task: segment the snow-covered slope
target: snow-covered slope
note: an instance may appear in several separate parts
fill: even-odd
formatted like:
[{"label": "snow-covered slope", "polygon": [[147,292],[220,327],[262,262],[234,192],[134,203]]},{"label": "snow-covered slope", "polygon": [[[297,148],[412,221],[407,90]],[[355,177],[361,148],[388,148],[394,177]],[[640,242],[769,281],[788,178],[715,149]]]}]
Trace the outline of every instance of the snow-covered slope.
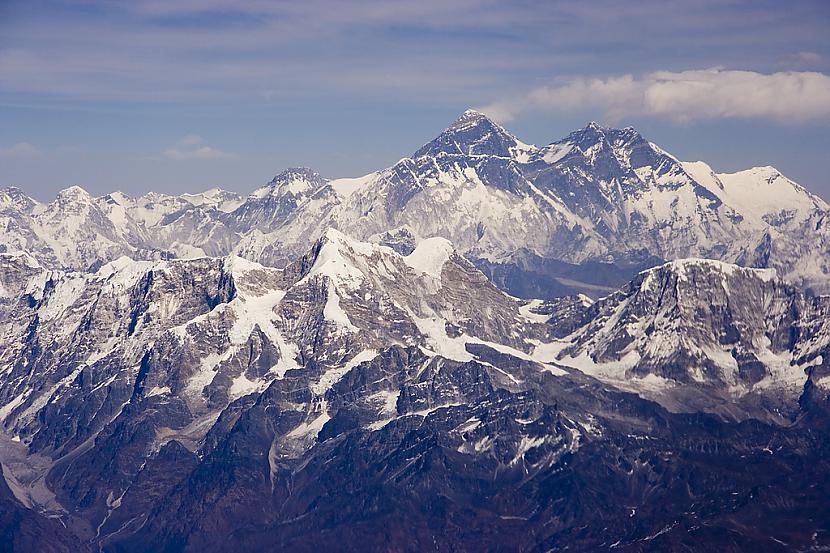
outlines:
[{"label": "snow-covered slope", "polygon": [[[637,508],[636,528],[614,528],[637,543],[667,525],[664,509],[679,517],[707,496],[715,506],[734,496],[724,466],[744,467],[748,455],[775,466],[824,442],[820,417],[812,429],[810,406],[826,405],[830,383],[830,302],[798,292],[768,271],[697,259],[676,261],[642,273],[625,288],[595,303],[583,296],[552,302],[518,300],[497,289],[443,237],[424,239],[401,252],[380,243],[359,241],[331,228],[304,253],[279,270],[235,256],[135,261],[122,256],[89,273],[46,268],[28,253],[0,253],[0,464],[20,503],[58,519],[94,549],[165,550],[187,537],[206,550],[227,550],[226,527],[256,550],[280,537],[292,549],[287,526],[315,517],[307,532],[316,535],[331,511],[365,521],[373,501],[403,500],[417,506],[448,493],[466,510],[494,503],[496,524],[515,524],[512,513],[532,513],[539,505],[570,506],[581,501],[550,500],[551,482],[582,466],[574,481],[614,482],[612,497],[633,489],[618,519],[628,522]],[[718,480],[678,492],[669,484],[693,469]],[[657,489],[671,491],[645,532],[639,528]],[[589,513],[570,514],[581,522],[613,502],[591,490]],[[637,459],[661,460],[679,468],[660,472]],[[783,467],[810,466],[823,450]],[[723,418],[680,415],[676,412],[714,411]],[[820,480],[805,477],[794,489],[800,493]],[[605,529],[587,550],[608,542]],[[546,528],[554,510],[531,525]],[[750,417],[778,424],[735,423]],[[728,458],[701,456],[712,448]]]},{"label": "snow-covered slope", "polygon": [[[122,257],[89,274],[44,269],[28,254],[0,254],[0,366],[3,376],[0,386],[1,416],[7,428],[37,451],[64,450],[78,445],[116,418],[125,404],[147,398],[169,398],[187,408],[179,428],[184,439],[199,439],[212,415],[244,395],[262,390],[289,370],[314,360],[312,380],[319,396],[359,360],[370,359],[371,353],[395,345],[420,347],[431,356],[467,361],[474,359],[466,344],[494,344],[527,358],[534,340],[545,340],[549,333],[545,325],[523,313],[521,303],[496,289],[443,239],[426,240],[407,257],[387,247],[353,240],[331,229],[309,252],[283,270],[265,267],[235,256],[168,261],[134,261]],[[66,417],[87,422],[64,429]]]},{"label": "snow-covered slope", "polygon": [[758,167],[734,173],[724,173],[716,174],[704,161],[682,163],[683,167],[691,176],[735,210],[742,218],[742,226],[763,230],[769,227],[780,229],[789,224],[799,224],[816,211],[827,211],[830,207],[826,202],[784,176],[772,166]]},{"label": "snow-covered slope", "polygon": [[624,388],[655,398],[668,406],[684,405],[704,409],[725,400],[725,412],[735,413],[744,404],[755,402],[760,396],[766,404],[778,403],[779,413],[792,412],[804,391],[809,371],[823,364],[825,341],[826,298],[810,298],[778,279],[772,269],[750,269],[711,260],[685,258],[643,272],[623,289],[584,308],[575,317],[578,322],[576,330],[556,344],[542,344],[537,351],[539,358],[562,363]]}]

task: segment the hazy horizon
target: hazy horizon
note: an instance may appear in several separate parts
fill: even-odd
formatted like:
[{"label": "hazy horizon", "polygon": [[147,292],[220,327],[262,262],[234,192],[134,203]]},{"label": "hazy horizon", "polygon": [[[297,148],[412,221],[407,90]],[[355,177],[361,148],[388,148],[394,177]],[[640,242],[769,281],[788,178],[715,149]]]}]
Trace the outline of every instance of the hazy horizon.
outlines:
[{"label": "hazy horizon", "polygon": [[[302,167],[308,168],[319,173],[325,178],[332,179],[358,177],[380,170],[386,169],[400,159],[411,156],[417,148],[427,143],[428,139],[406,154],[400,156],[389,162],[387,166],[375,168],[365,173],[331,175],[320,172],[316,167],[305,165],[291,165],[279,168],[256,183],[252,183],[245,189],[245,183],[240,183],[239,187],[233,188],[219,184],[208,186],[182,189],[168,192],[150,187],[142,191],[129,193],[118,188],[101,191],[94,191],[80,182],[76,183],[69,183],[65,186],[56,189],[51,196],[38,196],[36,189],[33,194],[25,185],[3,184],[2,187],[12,186],[20,189],[29,196],[42,202],[50,202],[62,190],[76,186],[80,187],[95,196],[100,196],[116,192],[121,192],[131,196],[138,196],[152,192],[159,192],[179,194],[193,194],[207,191],[217,188],[244,196],[248,195],[258,188],[265,185],[275,176],[288,169]],[[202,143],[202,138],[194,135],[183,139],[179,144],[184,147],[194,146],[198,149]],[[775,167],[787,177],[797,182],[812,192],[826,199],[820,191],[813,190],[809,185],[795,179],[780,168]],[[761,164],[750,167],[743,167],[727,171],[714,166],[711,168],[717,173],[729,173],[772,164]],[[645,139],[655,143],[671,154],[675,154],[672,150],[651,136],[644,136]],[[564,138],[567,134],[561,137],[541,143],[530,142],[517,135],[519,140],[539,146],[543,146]],[[708,160],[700,158],[680,158],[683,162],[703,161],[708,163]],[[443,128],[436,131],[435,136],[442,132]],[[508,125],[501,126],[512,132]],[[827,192],[830,197],[830,185]]]}]

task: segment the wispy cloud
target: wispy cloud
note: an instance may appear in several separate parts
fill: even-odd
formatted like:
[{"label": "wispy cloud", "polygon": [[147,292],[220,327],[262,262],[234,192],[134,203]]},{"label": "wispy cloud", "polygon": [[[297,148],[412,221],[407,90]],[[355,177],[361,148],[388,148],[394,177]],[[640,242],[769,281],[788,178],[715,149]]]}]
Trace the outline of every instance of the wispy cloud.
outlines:
[{"label": "wispy cloud", "polygon": [[821,55],[815,52],[807,51],[801,51],[799,52],[789,53],[778,57],[776,61],[779,65],[794,66],[799,66],[810,65],[819,63],[822,59]]},{"label": "wispy cloud", "polygon": [[6,148],[0,147],[0,157],[11,159],[33,159],[39,157],[42,153],[33,145],[26,142],[20,142]]},{"label": "wispy cloud", "polygon": [[[704,0],[688,4],[642,0],[621,10],[613,0],[580,3],[567,0],[500,2],[496,0],[421,0],[308,0],[301,2],[258,0],[198,0],[109,2],[105,0],[50,0],[36,3],[15,3],[4,21],[0,20],[3,42],[0,52],[0,99],[52,104],[59,100],[87,101],[102,109],[102,102],[181,102],[186,109],[212,101],[290,100],[319,96],[387,99],[391,94],[427,104],[479,102],[515,89],[515,83],[533,81],[546,74],[576,74],[586,70],[637,72],[673,67],[667,60],[678,55],[699,67],[717,64],[748,66],[747,58],[763,56],[773,68],[775,57],[787,52],[821,52],[826,27],[819,2],[811,1],[784,8],[764,3]],[[775,32],[764,36],[763,53],[746,56],[757,44],[758,30],[774,24]]]},{"label": "wispy cloud", "polygon": [[601,110],[609,121],[616,122],[627,117],[648,116],[681,123],[698,120],[733,118],[748,119],[766,119],[790,123],[811,120],[830,120],[830,76],[815,72],[781,72],[770,74],[714,68],[679,72],[663,71],[649,73],[641,76],[625,75],[599,79],[573,78],[555,86],[538,87],[525,94],[480,108],[497,120],[508,121],[523,111],[542,110],[546,111]]},{"label": "wispy cloud", "polygon": [[201,136],[191,134],[184,137],[178,141],[173,147],[168,149],[163,152],[163,156],[168,159],[179,161],[196,160],[209,160],[226,159],[235,157],[234,155],[206,145],[204,140]]}]

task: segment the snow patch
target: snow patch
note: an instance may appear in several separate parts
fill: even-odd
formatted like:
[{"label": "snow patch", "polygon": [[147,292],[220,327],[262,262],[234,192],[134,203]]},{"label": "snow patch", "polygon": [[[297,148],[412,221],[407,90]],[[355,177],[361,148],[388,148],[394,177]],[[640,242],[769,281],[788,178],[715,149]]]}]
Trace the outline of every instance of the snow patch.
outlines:
[{"label": "snow patch", "polygon": [[169,386],[162,386],[164,387],[155,386],[147,392],[144,396],[146,398],[162,395],[168,395],[172,392]]},{"label": "snow patch", "polygon": [[323,315],[326,320],[335,324],[338,329],[350,332],[358,332],[359,330],[356,326],[352,324],[347,314],[340,306],[340,299],[334,286],[330,284],[327,288],[327,300],[323,310]]},{"label": "snow patch", "polygon": [[364,362],[370,361],[376,357],[378,352],[373,349],[368,349],[359,353],[342,366],[327,370],[320,378],[320,380],[311,386],[311,390],[315,395],[322,396],[336,383],[344,376],[355,367]]},{"label": "snow patch", "polygon": [[365,188],[377,178],[378,174],[377,172],[360,177],[352,178],[341,178],[330,181],[329,184],[340,199],[347,199],[353,194]]},{"label": "snow patch", "polygon": [[452,244],[446,239],[439,237],[433,237],[420,242],[412,253],[402,259],[410,267],[419,272],[427,274],[437,279],[440,279],[443,266],[450,258],[454,251]]}]

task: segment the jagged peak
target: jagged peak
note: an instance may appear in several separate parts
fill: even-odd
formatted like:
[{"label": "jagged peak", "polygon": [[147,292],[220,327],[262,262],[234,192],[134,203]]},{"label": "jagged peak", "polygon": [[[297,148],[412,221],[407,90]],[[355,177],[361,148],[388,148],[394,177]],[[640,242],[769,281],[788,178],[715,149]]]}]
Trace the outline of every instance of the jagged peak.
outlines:
[{"label": "jagged peak", "polygon": [[14,205],[18,207],[30,207],[36,204],[37,202],[23,192],[20,188],[13,186],[8,186],[0,189],[0,205]]},{"label": "jagged peak", "polygon": [[25,195],[19,187],[10,185],[0,188],[0,194],[8,195],[10,196]]},{"label": "jagged peak", "polygon": [[310,180],[315,179],[322,179],[319,173],[308,167],[299,166],[301,167],[291,167],[287,168],[278,174],[272,179],[271,183],[281,182],[296,178],[305,178]]},{"label": "jagged peak", "polygon": [[566,143],[571,145],[577,147],[584,152],[593,147],[607,145],[608,141],[606,137],[606,129],[593,120],[585,126],[572,132],[565,138],[552,144],[551,146]]},{"label": "jagged peak", "polygon": [[519,141],[515,136],[492,120],[483,113],[469,108],[465,111],[433,140],[422,147],[412,156],[416,158],[426,155],[450,154],[473,155],[493,155],[503,157],[512,157],[519,151],[525,151],[533,147]]},{"label": "jagged peak", "polygon": [[325,185],[328,181],[315,171],[307,167],[292,167],[285,170],[275,176],[267,185],[256,190],[252,195],[255,197],[262,198],[271,195],[282,195],[288,193],[296,195],[314,191]]},{"label": "jagged peak", "polygon": [[74,185],[61,190],[57,193],[57,199],[82,199],[87,200],[92,199],[92,195],[88,193],[85,189],[77,185]]},{"label": "jagged peak", "polygon": [[543,149],[544,159],[550,163],[554,163],[566,157],[573,158],[569,154],[573,151],[592,164],[601,159],[615,158],[623,170],[648,166],[657,167],[668,158],[671,162],[680,163],[675,157],[659,148],[656,144],[649,142],[632,126],[620,128],[603,126],[595,121],[591,121],[584,127],[572,132],[562,140],[552,143]]},{"label": "jagged peak", "polygon": [[572,143],[593,144],[603,141],[607,141],[610,143],[619,143],[632,144],[646,141],[635,127],[631,126],[620,128],[604,126],[595,121],[590,121],[586,126],[571,133],[564,140]]},{"label": "jagged peak", "polygon": [[446,130],[455,130],[461,127],[480,124],[484,124],[504,130],[504,129],[494,122],[485,113],[472,109],[467,109],[452,123],[448,126]]}]

